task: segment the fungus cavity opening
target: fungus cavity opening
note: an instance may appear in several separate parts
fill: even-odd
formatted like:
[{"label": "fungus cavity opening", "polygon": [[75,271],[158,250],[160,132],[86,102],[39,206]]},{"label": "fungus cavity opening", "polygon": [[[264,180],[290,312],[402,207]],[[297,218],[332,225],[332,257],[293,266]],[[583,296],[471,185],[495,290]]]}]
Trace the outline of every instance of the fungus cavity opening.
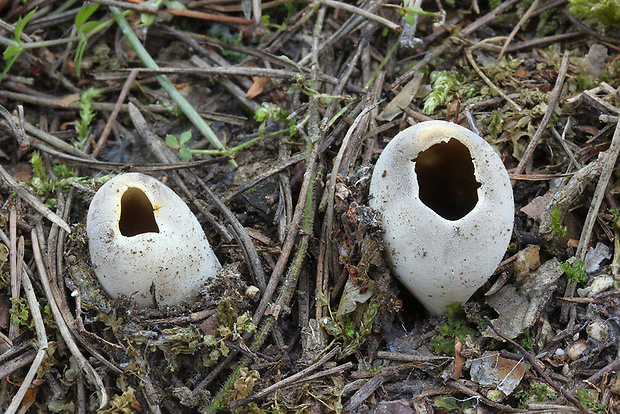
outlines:
[{"label": "fungus cavity opening", "polygon": [[131,187],[126,190],[121,199],[121,213],[119,223],[119,228],[122,235],[126,237],[131,237],[140,234],[153,232],[158,233],[160,232],[153,213],[154,209],[150,201],[144,192],[137,188]]},{"label": "fungus cavity opening", "polygon": [[457,220],[465,216],[474,208],[478,201],[478,195],[477,191],[481,184],[477,182],[474,173],[474,167],[468,147],[452,137],[448,142],[437,144],[418,154],[417,158],[413,160],[418,180],[420,201],[447,220]]}]

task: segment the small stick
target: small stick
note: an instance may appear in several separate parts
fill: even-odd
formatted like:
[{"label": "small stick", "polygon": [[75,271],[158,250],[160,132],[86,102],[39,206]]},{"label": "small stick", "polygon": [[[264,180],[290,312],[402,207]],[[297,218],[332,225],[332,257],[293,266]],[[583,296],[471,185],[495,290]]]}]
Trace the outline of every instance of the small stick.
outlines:
[{"label": "small stick", "polygon": [[[17,258],[18,254],[17,249],[17,225],[16,227],[17,216],[15,207],[11,205],[9,219],[10,253],[9,251],[10,265],[11,291],[11,298],[14,300],[18,300],[20,296],[20,273],[18,273],[18,262]],[[12,340],[19,336],[19,325],[13,323],[13,319],[10,317],[9,334],[9,338]],[[13,303],[12,307],[16,305]]]},{"label": "small stick", "polygon": [[114,6],[122,8],[128,10],[132,10],[141,13],[157,14],[158,8],[145,4],[141,2],[130,2],[114,0],[93,0],[93,2],[108,6]]},{"label": "small stick", "polygon": [[520,174],[524,172],[525,167],[532,157],[535,149],[537,146],[554,112],[556,104],[558,103],[565,77],[567,73],[569,60],[568,59],[568,51],[565,50],[554,88],[551,94],[547,110],[537,130],[526,148],[521,160],[513,172],[513,174]]},{"label": "small stick", "polygon": [[[449,40],[443,43],[432,51],[426,54],[424,58],[417,63],[416,65],[394,81],[390,86],[391,90],[396,90],[400,85],[410,79],[424,67],[437,57],[443,55],[452,48],[456,48],[453,42]],[[459,35],[463,37],[471,35],[481,27],[489,23],[498,16],[506,11],[519,1],[517,0],[506,0],[497,7],[484,16],[477,19],[461,30]]]},{"label": "small stick", "polygon": [[170,8],[166,8],[165,11],[170,14],[179,16],[195,18],[215,22],[236,24],[243,25],[252,25],[254,22],[248,19],[232,16],[223,15],[203,12],[192,10],[183,10]]},{"label": "small stick", "polygon": [[[22,272],[20,276],[22,280],[24,289],[35,327],[37,338],[38,351],[31,366],[18,391],[15,395],[6,411],[6,414],[11,414],[16,412],[36,374],[45,356],[48,345],[45,327],[38,302],[31,282],[26,272]],[[10,244],[10,241],[6,234],[0,230],[0,237],[4,243]]]},{"label": "small stick", "polygon": [[404,353],[383,351],[377,351],[377,358],[386,359],[395,361],[416,362],[420,362],[443,361],[455,359],[452,357],[432,356],[420,355]]},{"label": "small stick", "polygon": [[503,98],[508,102],[519,112],[523,109],[492,82],[480,69],[474,60],[472,52],[476,47],[475,46],[465,50],[466,56],[468,60],[476,72],[484,81],[488,86],[499,94]]},{"label": "small stick", "polygon": [[[606,151],[607,155],[603,163],[602,170],[583,227],[575,256],[579,260],[584,260],[586,255],[591,236],[605,193],[609,181],[620,152],[620,123],[617,123],[615,131],[612,139],[610,148]],[[576,285],[575,281],[569,279],[564,296],[570,297],[574,296]],[[566,319],[569,303],[562,306],[562,319]]]},{"label": "small stick", "polygon": [[502,339],[518,349],[522,356],[527,360],[538,375],[541,378],[556,391],[561,393],[567,401],[584,414],[589,414],[589,411],[572,395],[548,376],[541,365],[539,360],[519,344],[505,335],[498,329],[494,325],[488,317],[484,316],[483,318],[492,330]]},{"label": "small stick", "polygon": [[32,247],[36,265],[39,272],[40,280],[52,312],[54,319],[63,338],[72,355],[76,358],[77,362],[81,369],[95,385],[99,396],[101,410],[108,404],[108,397],[103,383],[100,376],[80,351],[71,334],[71,333],[55,299],[49,280],[39,245],[37,231],[34,227],[31,232],[31,237]]},{"label": "small stick", "polygon": [[251,396],[238,401],[231,402],[229,405],[230,408],[236,408],[262,397],[272,392],[285,387],[301,379],[324,364],[340,351],[340,347],[335,347],[316,362],[301,371],[286,378],[262,390]]},{"label": "small stick", "polygon": [[504,55],[510,43],[521,27],[532,15],[535,9],[537,8],[539,0],[534,0],[526,12],[522,17],[517,24],[513,29],[506,40],[497,58],[499,62]]},{"label": "small stick", "polygon": [[129,75],[123,86],[116,103],[113,112],[112,112],[92,154],[92,158],[97,158],[102,149],[106,142],[109,135],[112,130],[115,121],[117,117],[120,112],[122,105],[128,94],[132,86],[138,75],[138,73],[136,70],[132,70]]},{"label": "small stick", "polygon": [[0,165],[0,177],[20,196],[25,200],[34,208],[46,218],[59,226],[68,233],[71,233],[71,229],[65,221],[53,212],[41,202],[33,195],[25,189],[5,170],[3,166]]},{"label": "small stick", "polygon": [[[142,172],[168,171],[200,167],[204,165],[217,163],[226,161],[231,158],[225,156],[196,161],[177,163],[171,163],[163,164],[159,163],[151,164],[137,164],[117,163],[100,161],[92,159],[85,159],[76,157],[63,153],[41,143],[33,143],[34,147],[52,156],[64,159],[70,162],[81,165],[85,165],[91,168],[107,171],[113,168],[125,171]],[[289,167],[287,165],[281,168]],[[71,180],[68,184],[71,185]]]},{"label": "small stick", "polygon": [[367,19],[372,20],[378,23],[387,27],[392,30],[397,31],[401,31],[401,26],[375,14],[368,11],[352,5],[337,1],[331,0],[318,0],[317,3],[327,6],[347,11],[351,13],[357,14]]},{"label": "small stick", "polygon": [[261,0],[252,0],[252,16],[255,23],[256,24],[261,24],[262,16],[262,9]]},{"label": "small stick", "polygon": [[343,412],[350,412],[355,410],[382,385],[385,380],[385,378],[380,374],[373,377],[360,388],[347,402],[343,407]]}]

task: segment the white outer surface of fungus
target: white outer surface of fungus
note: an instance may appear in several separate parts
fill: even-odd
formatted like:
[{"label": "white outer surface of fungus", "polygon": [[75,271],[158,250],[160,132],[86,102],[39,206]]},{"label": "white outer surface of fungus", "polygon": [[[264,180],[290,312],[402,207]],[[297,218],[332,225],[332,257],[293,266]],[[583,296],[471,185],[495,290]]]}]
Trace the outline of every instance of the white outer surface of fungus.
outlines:
[{"label": "white outer surface of fungus", "polygon": [[[103,185],[94,196],[87,215],[87,231],[91,260],[95,273],[103,287],[111,297],[116,298],[122,295],[131,295],[139,308],[154,306],[150,287],[154,285],[158,304],[166,306],[194,300],[205,282],[215,277],[221,266],[213,251],[199,222],[184,201],[172,190],[154,178],[138,173],[130,173],[117,176]],[[141,190],[151,203],[158,232],[147,232],[127,237],[122,234],[119,226],[122,196],[130,188]]]},{"label": "white outer surface of fungus", "polygon": [[[394,273],[410,292],[433,314],[444,314],[447,305],[453,302],[464,302],[489,279],[503,257],[510,241],[514,218],[514,207],[512,187],[506,170],[499,156],[489,144],[476,134],[461,126],[443,121],[427,121],[403,130],[390,141],[380,156],[374,170],[370,187],[370,206],[382,213],[386,257]],[[478,200],[471,211],[458,219],[452,221],[442,217],[422,202],[419,195],[419,185],[414,163],[420,153],[437,144],[447,142],[455,138],[469,150],[476,180],[480,185],[477,190]]]}]

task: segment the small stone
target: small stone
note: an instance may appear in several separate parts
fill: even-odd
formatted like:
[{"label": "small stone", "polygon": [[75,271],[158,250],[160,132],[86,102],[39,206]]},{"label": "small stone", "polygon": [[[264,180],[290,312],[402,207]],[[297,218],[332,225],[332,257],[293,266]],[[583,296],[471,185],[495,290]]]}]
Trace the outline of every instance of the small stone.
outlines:
[{"label": "small stone", "polygon": [[254,286],[250,286],[246,289],[245,294],[249,299],[254,300],[260,291],[260,290],[258,287]]},{"label": "small stone", "polygon": [[590,323],[586,329],[586,331],[589,337],[590,338],[602,343],[607,343],[609,339],[609,336],[604,322],[600,321],[594,321]]},{"label": "small stone", "polygon": [[575,342],[567,348],[566,353],[570,359],[574,361],[575,360],[581,357],[587,349],[587,342],[583,339],[581,339]]},{"label": "small stone", "polygon": [[591,284],[591,290],[587,296],[594,296],[609,289],[613,287],[614,281],[614,277],[610,275],[599,275],[594,278]]}]

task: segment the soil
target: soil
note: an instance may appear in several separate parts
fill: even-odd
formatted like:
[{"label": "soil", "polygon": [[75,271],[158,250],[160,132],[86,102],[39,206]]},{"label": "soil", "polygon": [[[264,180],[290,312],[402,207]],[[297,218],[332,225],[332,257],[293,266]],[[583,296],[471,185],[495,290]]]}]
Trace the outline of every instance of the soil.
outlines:
[{"label": "soil", "polygon": [[[319,412],[383,413],[620,412],[619,296],[620,262],[617,157],[620,150],[619,23],[612,14],[618,0],[493,2],[316,1],[76,2],[0,1],[6,70],[0,85],[2,124],[0,135],[1,217],[0,334],[0,412],[112,413]],[[466,302],[450,304],[443,315],[432,315],[396,277],[397,270],[388,265],[382,213],[370,207],[369,189],[374,165],[388,142],[403,129],[432,119],[457,123],[483,137],[501,158],[513,186],[515,220],[509,246],[497,267]],[[222,267],[216,277],[172,307],[158,303],[158,284],[150,285],[154,306],[141,309],[129,294],[113,298],[99,285],[89,253],[86,217],[93,194],[112,176],[129,172],[147,173],[173,189],[195,213]],[[438,183],[440,199],[450,201],[449,187]],[[467,260],[467,251],[449,251]],[[161,252],[173,269],[176,260]],[[454,279],[445,288],[461,288]]]}]

